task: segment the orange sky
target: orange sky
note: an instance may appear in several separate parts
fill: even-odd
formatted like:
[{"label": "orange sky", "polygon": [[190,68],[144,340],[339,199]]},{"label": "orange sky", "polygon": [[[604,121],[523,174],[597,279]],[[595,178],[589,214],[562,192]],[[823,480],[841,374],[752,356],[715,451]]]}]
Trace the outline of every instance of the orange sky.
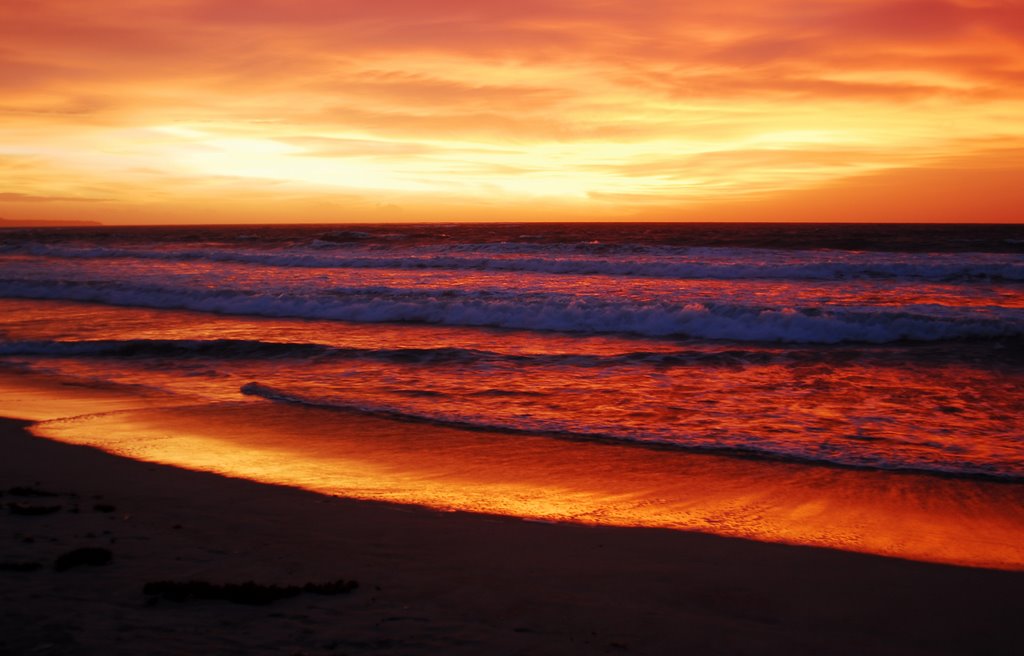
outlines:
[{"label": "orange sky", "polygon": [[118,223],[273,221],[353,221],[629,219],[662,220],[1024,221],[1024,0],[588,0],[492,2],[477,0],[4,0],[0,5],[0,217],[11,219],[82,219]]}]

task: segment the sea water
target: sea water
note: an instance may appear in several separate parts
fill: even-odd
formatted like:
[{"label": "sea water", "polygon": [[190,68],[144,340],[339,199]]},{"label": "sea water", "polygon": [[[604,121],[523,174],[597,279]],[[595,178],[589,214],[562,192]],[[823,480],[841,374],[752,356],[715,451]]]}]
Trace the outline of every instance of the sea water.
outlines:
[{"label": "sea water", "polygon": [[230,400],[307,404],[509,432],[510,449],[517,433],[763,456],[842,465],[1024,479],[1024,228],[1017,226],[912,226],[629,224],[483,224],[479,225],[276,226],[4,230],[0,239],[0,359],[9,367]]},{"label": "sea water", "polygon": [[39,435],[138,459],[301,487],[330,495],[554,521],[682,529],[968,565],[1024,570],[1024,228],[1017,226],[482,224],[469,225],[270,226],[5,230],[0,233],[0,413],[43,421],[31,429]]}]

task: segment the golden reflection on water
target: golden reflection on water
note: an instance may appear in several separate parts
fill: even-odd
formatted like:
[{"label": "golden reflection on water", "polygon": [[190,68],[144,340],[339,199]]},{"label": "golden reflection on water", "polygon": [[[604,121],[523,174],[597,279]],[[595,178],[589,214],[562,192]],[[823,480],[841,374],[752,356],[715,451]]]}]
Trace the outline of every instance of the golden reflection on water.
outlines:
[{"label": "golden reflection on water", "polygon": [[153,407],[44,422],[32,430],[39,435],[73,443],[87,444],[130,457],[356,498],[425,505],[435,508],[510,515],[540,520],[692,530],[768,541],[820,546],[927,561],[1024,570],[1024,485],[899,473],[833,468],[526,435],[464,430],[421,423],[405,423],[366,415],[258,402],[179,407]]}]

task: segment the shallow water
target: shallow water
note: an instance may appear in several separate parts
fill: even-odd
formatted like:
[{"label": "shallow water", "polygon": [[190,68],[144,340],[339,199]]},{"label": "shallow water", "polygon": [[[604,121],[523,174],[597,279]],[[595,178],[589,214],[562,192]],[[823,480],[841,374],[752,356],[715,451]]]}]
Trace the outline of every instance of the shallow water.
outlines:
[{"label": "shallow water", "polygon": [[240,401],[208,402],[200,398],[118,386],[94,386],[58,378],[0,371],[0,414],[42,420],[31,429],[39,436],[101,448],[124,456],[361,499],[428,506],[443,511],[467,511],[516,516],[533,520],[690,530],[766,541],[817,546],[951,564],[1024,570],[1024,488],[1021,484],[876,470],[842,468],[642,447],[630,443],[583,441],[413,423],[353,412],[300,405]]}]

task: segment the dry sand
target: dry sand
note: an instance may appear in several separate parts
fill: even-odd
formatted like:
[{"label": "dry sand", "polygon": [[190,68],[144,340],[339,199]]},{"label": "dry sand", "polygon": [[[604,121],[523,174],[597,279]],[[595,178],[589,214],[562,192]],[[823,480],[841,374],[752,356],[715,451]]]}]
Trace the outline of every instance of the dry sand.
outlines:
[{"label": "dry sand", "polygon": [[[27,422],[2,420],[0,478],[3,506],[0,563],[40,563],[36,571],[0,571],[0,654],[29,654],[1024,654],[1024,573],[943,566],[819,549],[768,544],[667,530],[556,525],[337,498],[116,457],[97,450],[35,438],[20,428]],[[356,579],[361,586],[351,594],[334,596],[302,595],[259,607],[216,601],[148,601],[141,588],[148,581],[169,579],[292,584],[340,579]],[[51,565],[58,556],[77,547],[103,547],[114,554],[111,564],[55,571]],[[10,512],[9,504],[62,506],[59,512],[34,517]],[[54,492],[55,497],[25,497],[10,493],[16,485]]]}]

